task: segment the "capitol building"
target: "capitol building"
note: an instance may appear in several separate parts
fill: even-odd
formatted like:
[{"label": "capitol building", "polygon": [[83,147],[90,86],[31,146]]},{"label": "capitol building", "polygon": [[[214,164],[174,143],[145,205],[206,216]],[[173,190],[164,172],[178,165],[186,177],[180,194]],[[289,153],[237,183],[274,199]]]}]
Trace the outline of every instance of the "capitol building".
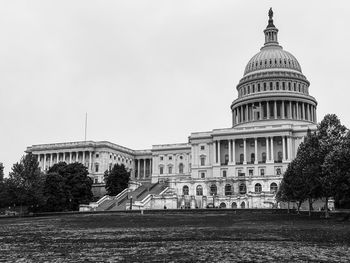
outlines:
[{"label": "capitol building", "polygon": [[[86,141],[35,145],[28,147],[26,151],[37,155],[41,169],[46,170],[57,162],[81,162],[86,166],[93,181],[93,195],[100,197],[99,201],[90,204],[90,210],[123,210],[127,209],[200,208],[212,207],[231,208],[270,208],[276,206],[275,194],[289,163],[295,158],[298,147],[308,130],[315,131],[317,119],[316,113],[317,101],[309,93],[310,83],[304,75],[297,59],[280,45],[278,39],[278,30],[274,25],[272,9],[270,9],[267,27],[263,32],[265,41],[259,52],[248,61],[243,74],[236,87],[238,95],[230,105],[232,121],[228,128],[191,133],[187,142],[178,144],[153,145],[151,149],[135,150],[106,141]],[[131,173],[130,187],[116,196],[106,196],[104,186],[104,172],[115,164],[124,164]]]}]

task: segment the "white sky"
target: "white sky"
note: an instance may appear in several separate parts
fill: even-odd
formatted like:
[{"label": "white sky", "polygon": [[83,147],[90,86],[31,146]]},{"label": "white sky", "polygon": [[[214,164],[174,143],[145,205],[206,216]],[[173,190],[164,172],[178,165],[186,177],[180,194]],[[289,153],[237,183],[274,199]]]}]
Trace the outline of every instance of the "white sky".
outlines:
[{"label": "white sky", "polygon": [[246,63],[263,45],[268,9],[273,6],[275,24],[279,31],[279,43],[298,59],[306,76],[311,83],[310,94],[318,100],[318,120],[328,113],[336,113],[345,125],[350,127],[348,74],[350,74],[350,1],[280,1],[216,1],[195,0],[173,1],[132,1],[128,0],[112,1],[47,1],[12,1],[0,1],[0,162],[4,162],[7,174],[13,163],[19,161],[26,147],[35,144],[84,140],[85,112],[88,112],[88,140],[107,140],[134,149],[150,148],[154,144],[186,142],[191,132],[204,131],[231,126],[230,104],[237,97],[236,86],[242,76]]}]

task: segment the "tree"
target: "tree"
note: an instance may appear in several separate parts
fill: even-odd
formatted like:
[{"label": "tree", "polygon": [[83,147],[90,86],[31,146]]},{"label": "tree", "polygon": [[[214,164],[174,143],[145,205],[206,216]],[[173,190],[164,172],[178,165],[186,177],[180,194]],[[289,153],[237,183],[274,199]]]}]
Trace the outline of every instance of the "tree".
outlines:
[{"label": "tree", "polygon": [[53,165],[49,170],[47,174],[47,179],[45,182],[45,194],[47,201],[45,209],[49,211],[79,210],[79,204],[88,204],[92,199],[93,195],[91,190],[92,186],[92,179],[88,175],[88,170],[83,164],[79,163],[66,164],[65,162],[60,162],[60,163]]},{"label": "tree", "polygon": [[29,153],[23,157],[20,162],[13,165],[12,170],[9,174],[7,184],[9,192],[12,195],[13,201],[16,205],[25,205],[33,210],[37,207],[43,204],[44,200],[43,195],[43,189],[44,175],[40,172],[39,164],[36,157],[30,153]]},{"label": "tree", "polygon": [[3,182],[4,178],[4,168],[3,163],[0,163],[0,183]]},{"label": "tree", "polygon": [[105,177],[106,186],[107,194],[113,196],[117,195],[121,192],[126,188],[127,188],[129,183],[130,177],[130,172],[127,171],[124,165],[125,164],[118,165],[120,164],[115,164],[111,170],[107,170],[104,175]]},{"label": "tree", "polygon": [[[317,136],[319,140],[320,144],[320,151],[319,153],[322,160],[322,168],[320,176],[320,181],[322,188],[322,195],[325,199],[325,217],[328,218],[329,217],[328,208],[328,201],[330,197],[335,196],[338,190],[338,183],[334,173],[329,168],[332,157],[326,157],[333,154],[332,152],[342,144],[346,134],[347,134],[347,130],[345,126],[341,124],[340,120],[338,118],[335,114],[327,114],[324,118],[320,123],[317,128]],[[328,159],[328,165],[324,164],[326,159]]]}]

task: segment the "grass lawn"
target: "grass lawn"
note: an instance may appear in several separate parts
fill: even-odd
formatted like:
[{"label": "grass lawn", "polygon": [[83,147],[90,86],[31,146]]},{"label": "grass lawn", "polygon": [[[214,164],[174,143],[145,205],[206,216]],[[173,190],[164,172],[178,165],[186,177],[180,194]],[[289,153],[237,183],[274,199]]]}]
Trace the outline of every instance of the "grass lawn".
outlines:
[{"label": "grass lawn", "polygon": [[245,212],[235,214],[230,210],[202,213],[182,213],[144,214],[113,214],[71,215],[29,218],[9,218],[0,220],[0,262],[138,262],[261,262],[350,262],[350,222],[337,219],[328,220],[295,215]]}]

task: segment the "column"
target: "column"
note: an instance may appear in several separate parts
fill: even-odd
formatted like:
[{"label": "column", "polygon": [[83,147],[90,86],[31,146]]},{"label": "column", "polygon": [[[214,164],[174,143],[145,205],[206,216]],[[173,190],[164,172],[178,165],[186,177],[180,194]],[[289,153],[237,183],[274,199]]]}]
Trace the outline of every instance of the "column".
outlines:
[{"label": "column", "polygon": [[282,107],[281,111],[282,119],[285,119],[285,107],[284,100],[282,100],[282,106],[280,107]]},{"label": "column", "polygon": [[232,123],[234,127],[235,124],[235,109],[233,109],[232,112]]},{"label": "column", "polygon": [[69,152],[69,163],[72,163],[72,152]]},{"label": "column", "polygon": [[254,164],[258,164],[258,151],[257,142],[257,138],[255,138],[255,160]]},{"label": "column", "polygon": [[288,160],[291,161],[292,159],[292,143],[291,145],[292,140],[290,136],[287,137],[288,147]]},{"label": "column", "polygon": [[269,144],[269,139],[270,138],[266,137],[266,162],[270,161]]},{"label": "column", "polygon": [[230,164],[232,162],[231,157],[232,159],[231,150],[231,140],[228,140],[228,147],[229,159],[228,163]]},{"label": "column", "polygon": [[302,119],[305,120],[306,119],[305,116],[305,106],[303,102],[301,103],[302,109]]},{"label": "column", "polygon": [[140,180],[141,176],[140,170],[141,172],[140,168],[141,168],[140,162],[141,164],[140,160],[142,159],[137,159],[138,167],[137,176]]},{"label": "column", "polygon": [[87,169],[92,170],[92,153],[93,152],[89,151],[89,168]]},{"label": "column", "polygon": [[308,120],[311,121],[312,121],[311,110],[311,105],[309,104],[307,104],[308,112]]},{"label": "column", "polygon": [[299,111],[298,107],[299,103],[297,101],[296,104],[296,119],[299,119]]},{"label": "column", "polygon": [[44,157],[43,166],[43,171],[47,170],[46,169],[46,153],[44,153]]},{"label": "column", "polygon": [[277,101],[274,101],[274,119],[277,119]]},{"label": "column", "polygon": [[243,108],[244,107],[240,106],[240,113],[241,119],[240,121],[242,124],[243,120]]},{"label": "column", "polygon": [[218,142],[217,149],[218,147],[218,161],[219,165],[221,165],[221,161],[220,150],[220,140],[216,141]]},{"label": "column", "polygon": [[246,151],[246,138],[243,139],[243,143],[244,149],[243,147],[244,153],[244,159],[243,164],[247,164]]},{"label": "column", "polygon": [[235,166],[235,159],[236,161],[235,152],[235,139],[233,139],[232,142],[232,162]]},{"label": "column", "polygon": [[288,117],[290,119],[292,119],[292,102],[290,101],[288,102],[289,106],[289,110]]},{"label": "column", "polygon": [[270,112],[269,101],[266,101],[267,113],[267,119],[270,119]]},{"label": "column", "polygon": [[314,122],[317,122],[317,117],[316,106],[314,106]]},{"label": "column", "polygon": [[143,167],[144,165],[143,170],[143,178],[146,178],[146,169],[147,159],[143,159]]},{"label": "column", "polygon": [[85,151],[82,152],[83,154],[82,162],[85,167]]},{"label": "column", "polygon": [[282,154],[283,157],[282,158],[283,162],[286,161],[286,153],[285,140],[285,136],[282,136],[282,150],[283,156]]},{"label": "column", "polygon": [[153,171],[153,168],[152,163],[153,165],[152,159],[149,159],[150,164],[148,165],[150,165],[149,168],[150,172],[150,176],[151,176]]},{"label": "column", "polygon": [[246,104],[245,107],[245,120],[247,123],[248,119],[248,104]]},{"label": "column", "polygon": [[216,142],[214,139],[213,144],[213,155],[214,157],[213,164],[216,164],[217,162],[217,151]]},{"label": "column", "polygon": [[274,139],[273,138],[275,137],[271,137],[271,161],[274,162],[274,144],[273,146]]},{"label": "column", "polygon": [[263,103],[259,102],[259,120],[262,120],[263,118],[263,111],[262,104]]},{"label": "column", "polygon": [[54,154],[50,153],[50,163],[49,167],[52,167],[53,159],[53,155]]}]

